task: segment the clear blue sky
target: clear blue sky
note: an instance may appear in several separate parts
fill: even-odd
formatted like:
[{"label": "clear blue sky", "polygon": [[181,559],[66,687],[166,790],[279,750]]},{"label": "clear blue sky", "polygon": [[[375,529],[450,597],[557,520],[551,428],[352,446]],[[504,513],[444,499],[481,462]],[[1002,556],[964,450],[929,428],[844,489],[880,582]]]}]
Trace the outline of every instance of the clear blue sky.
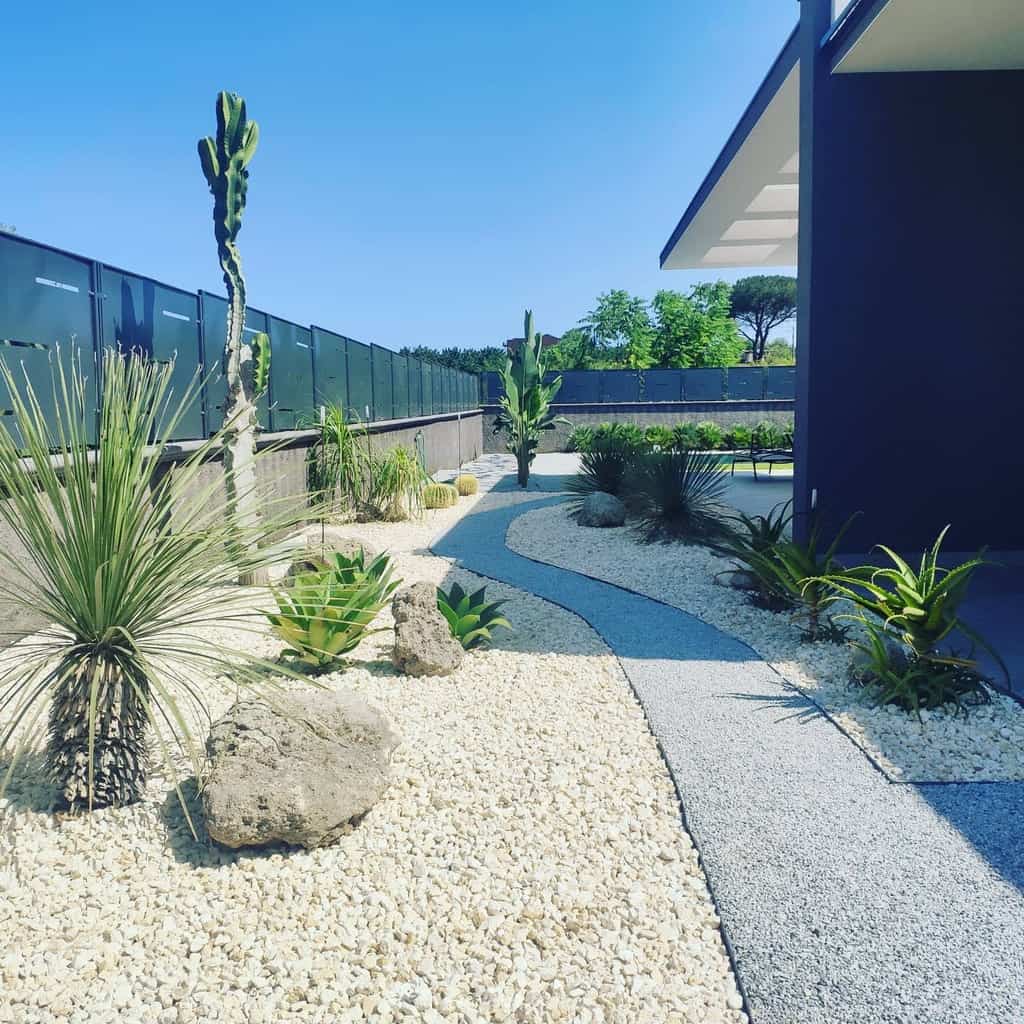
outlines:
[{"label": "clear blue sky", "polygon": [[590,307],[599,292],[618,287],[646,296],[716,275],[659,271],[658,253],[800,14],[797,0],[675,0],[504,3],[193,3],[9,3],[3,33],[4,158],[0,164],[0,220],[28,236],[184,287],[221,291],[207,191],[194,149],[197,137],[214,131],[213,99],[221,87],[242,93],[262,130],[240,239],[252,306],[392,347],[496,344],[519,332],[523,307],[533,307],[539,329],[561,334]]}]

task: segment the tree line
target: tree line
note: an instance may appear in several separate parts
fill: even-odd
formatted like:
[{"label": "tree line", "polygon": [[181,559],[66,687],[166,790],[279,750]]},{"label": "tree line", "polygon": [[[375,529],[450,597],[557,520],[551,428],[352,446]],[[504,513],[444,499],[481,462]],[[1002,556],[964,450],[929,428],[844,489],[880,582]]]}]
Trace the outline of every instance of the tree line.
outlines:
[{"label": "tree line", "polygon": [[[547,369],[622,369],[722,367],[738,364],[747,352],[750,362],[773,365],[791,364],[796,360],[792,347],[782,338],[771,339],[771,332],[794,317],[796,310],[796,278],[778,275],[760,275],[742,279],[731,285],[722,281],[697,284],[687,293],[667,289],[658,291],[651,301],[616,288],[599,296],[595,305],[546,352]],[[475,348],[447,347],[439,350],[421,346],[401,348],[403,354],[473,373],[501,370],[506,360],[504,345]]]}]

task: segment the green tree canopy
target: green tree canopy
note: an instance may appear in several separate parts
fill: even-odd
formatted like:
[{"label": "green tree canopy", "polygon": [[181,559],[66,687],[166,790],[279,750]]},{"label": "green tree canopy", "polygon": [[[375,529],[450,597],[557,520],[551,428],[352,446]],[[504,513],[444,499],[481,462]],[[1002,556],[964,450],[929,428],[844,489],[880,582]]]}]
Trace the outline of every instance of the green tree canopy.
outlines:
[{"label": "green tree canopy", "polygon": [[595,308],[586,314],[579,325],[590,336],[597,358],[606,364],[642,369],[651,365],[651,345],[653,332],[646,301],[621,289],[616,289],[599,295]]},{"label": "green tree canopy", "polygon": [[776,327],[794,317],[797,307],[797,279],[781,275],[757,275],[738,280],[732,288],[732,315],[740,325],[744,337],[749,341],[754,360],[758,362],[763,361],[770,332]]},{"label": "green tree canopy", "polygon": [[651,302],[654,318],[653,357],[657,366],[666,368],[719,367],[734,365],[745,346],[737,327],[730,315],[730,285],[720,282],[695,285],[687,296],[677,291],[660,290]]}]

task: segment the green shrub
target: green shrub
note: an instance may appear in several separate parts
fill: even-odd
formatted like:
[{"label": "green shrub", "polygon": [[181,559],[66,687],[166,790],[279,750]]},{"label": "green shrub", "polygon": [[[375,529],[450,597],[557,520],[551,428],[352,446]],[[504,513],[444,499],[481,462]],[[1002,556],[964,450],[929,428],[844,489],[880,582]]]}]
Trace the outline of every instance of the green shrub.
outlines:
[{"label": "green shrub", "polygon": [[430,482],[424,487],[422,493],[423,505],[428,509],[440,509],[454,506],[457,502],[459,495],[458,490],[452,485],[445,483]]},{"label": "green shrub", "polygon": [[629,423],[606,423],[598,426],[594,431],[590,450],[617,450],[629,454],[644,451],[648,448],[643,430],[635,424]]},{"label": "green shrub", "polygon": [[590,450],[593,441],[594,433],[594,428],[589,426],[578,426],[571,431],[566,442],[566,452],[584,452]]},{"label": "green shrub", "polygon": [[576,513],[585,499],[590,493],[603,492],[622,497],[625,487],[625,480],[637,456],[631,452],[614,449],[598,449],[581,454],[579,470],[567,483],[567,489],[576,496],[569,502]]},{"label": "green shrub", "polygon": [[670,450],[674,444],[674,436],[671,428],[661,425],[653,425],[645,428],[644,435],[646,444],[649,448],[661,450]]},{"label": "green shrub", "polygon": [[466,651],[491,640],[491,630],[499,626],[512,629],[510,622],[501,615],[498,609],[505,602],[501,600],[489,603],[485,601],[485,587],[481,587],[478,591],[468,594],[457,583],[453,583],[448,593],[438,587],[438,608],[448,622],[453,637],[457,639]]},{"label": "green shrub", "polygon": [[[852,617],[867,627],[868,643],[858,645],[876,667],[875,697],[880,703],[892,703],[912,711],[953,701],[962,707],[963,698],[984,699],[988,696],[975,658],[954,655],[943,647],[956,632],[990,653],[1008,676],[1006,665],[989,643],[960,617],[959,610],[974,572],[986,562],[981,554],[948,570],[938,564],[941,546],[949,527],[943,528],[932,548],[925,552],[916,571],[892,549],[878,545],[893,567],[862,566],[820,574],[815,582],[854,603],[860,611]],[[907,653],[906,666],[894,662],[892,652],[901,648]]]},{"label": "green shrub", "polygon": [[784,436],[782,428],[770,421],[761,421],[752,429],[752,443],[756,448],[765,449],[776,449],[784,447]]},{"label": "green shrub", "polygon": [[726,448],[734,451],[749,450],[751,446],[752,429],[748,426],[743,424],[734,424],[725,431],[723,438],[723,443]]},{"label": "green shrub", "polygon": [[696,449],[700,447],[699,440],[699,433],[695,424],[688,423],[677,425],[673,430],[673,446],[677,451],[690,450]]},{"label": "green shrub", "polygon": [[387,521],[396,521],[420,515],[423,505],[422,496],[424,485],[431,480],[423,468],[415,449],[409,446],[399,445],[389,450],[381,457],[373,459],[371,484],[368,504],[375,515]]},{"label": "green shrub", "polygon": [[71,812],[133,802],[143,794],[151,751],[158,751],[172,779],[177,777],[172,751],[183,750],[199,778],[203,769],[202,746],[191,735],[192,711],[205,712],[204,694],[230,672],[234,685],[269,686],[276,671],[247,652],[245,642],[222,645],[199,632],[211,624],[246,630],[245,619],[227,595],[226,582],[265,569],[277,559],[270,541],[298,523],[299,509],[281,513],[264,503],[263,515],[250,526],[238,522],[220,487],[204,483],[208,464],[224,444],[221,430],[168,472],[163,460],[185,412],[198,397],[201,382],[195,379],[180,392],[172,392],[173,364],[156,364],[109,351],[103,354],[98,446],[89,442],[96,420],[76,352],[53,368],[52,402],[42,404],[21,373],[0,360],[0,387],[13,414],[0,428],[0,516],[18,542],[0,545],[6,576],[5,597],[56,626],[37,636],[5,669],[0,691],[0,749],[10,754],[5,787],[25,751],[45,740],[44,771]]},{"label": "green shrub", "polygon": [[707,451],[718,450],[723,447],[723,430],[717,423],[710,421],[701,421],[696,426],[696,435],[699,448]]},{"label": "green shrub", "polygon": [[752,595],[755,604],[776,611],[792,608],[794,602],[790,591],[781,585],[774,570],[766,570],[765,560],[773,559],[776,546],[785,540],[792,520],[790,500],[773,508],[767,516],[757,515],[751,517],[741,512],[732,518],[738,526],[716,547],[719,553],[733,560],[734,567],[730,572],[737,571],[746,573],[754,584]]},{"label": "green shrub", "polygon": [[627,480],[627,504],[638,513],[638,530],[647,541],[674,539],[705,542],[722,536],[726,531],[726,511],[721,501],[728,479],[720,470],[718,458],[715,454],[684,451],[650,453],[638,458]]},{"label": "green shrub", "polygon": [[296,575],[287,587],[272,591],[278,607],[278,613],[267,613],[267,618],[286,645],[285,654],[295,658],[301,666],[312,672],[328,671],[335,667],[340,657],[355,648],[370,631],[370,624],[402,581],[392,578],[393,569],[388,553],[382,553],[365,568],[361,550],[353,559],[337,553],[327,560],[325,568]]}]

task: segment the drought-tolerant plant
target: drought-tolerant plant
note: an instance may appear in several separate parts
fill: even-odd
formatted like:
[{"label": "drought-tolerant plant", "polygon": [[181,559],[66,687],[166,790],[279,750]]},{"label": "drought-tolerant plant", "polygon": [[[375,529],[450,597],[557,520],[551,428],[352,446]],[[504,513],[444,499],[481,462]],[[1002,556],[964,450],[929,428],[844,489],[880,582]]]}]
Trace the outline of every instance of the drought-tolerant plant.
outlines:
[{"label": "drought-tolerant plant", "polygon": [[650,448],[660,450],[668,450],[672,448],[674,444],[674,436],[671,428],[661,425],[653,425],[646,428],[644,432],[645,442]]},{"label": "drought-tolerant plant", "polygon": [[696,430],[697,446],[703,450],[716,450],[723,447],[723,430],[718,424],[712,421],[703,421],[696,424]]},{"label": "drought-tolerant plant", "polygon": [[728,480],[719,470],[718,456],[684,449],[680,451],[649,453],[639,458],[629,475],[626,491],[627,504],[637,512],[638,528],[646,540],[677,539],[692,542],[706,542],[722,536],[726,529],[726,510],[721,500]]},{"label": "drought-tolerant plant", "polygon": [[459,496],[470,496],[477,493],[479,489],[479,482],[477,478],[470,474],[460,474],[454,479],[454,484]]},{"label": "drought-tolerant plant", "polygon": [[[868,628],[868,644],[859,646],[874,660],[886,652],[886,673],[878,674],[877,696],[880,701],[910,708],[933,707],[952,699],[959,703],[965,695],[984,695],[984,686],[974,657],[960,657],[944,646],[958,632],[991,654],[1006,673],[1006,665],[988,641],[960,617],[959,610],[976,569],[989,563],[980,554],[948,570],[938,563],[942,544],[950,526],[942,530],[932,547],[924,552],[917,571],[892,549],[880,544],[877,548],[891,561],[891,567],[862,566],[819,574],[818,583],[855,604],[860,611],[854,617]],[[908,656],[906,665],[893,664],[892,651],[904,647]]]},{"label": "drought-tolerant plant", "polygon": [[459,495],[457,489],[450,484],[445,483],[431,482],[424,487],[422,493],[423,506],[428,509],[441,509],[454,506],[457,502]]},{"label": "drought-tolerant plant", "polygon": [[317,424],[319,435],[315,443],[309,448],[306,461],[307,484],[312,502],[330,504],[340,501],[349,509],[357,508],[362,504],[369,479],[369,456],[363,443],[365,431],[357,421],[351,422],[346,418],[344,408],[334,404],[325,404],[321,419]]},{"label": "drought-tolerant plant", "polygon": [[791,607],[793,603],[792,594],[779,581],[774,570],[765,571],[764,560],[774,558],[775,547],[785,541],[792,519],[791,500],[776,506],[766,515],[749,516],[741,512],[731,518],[736,525],[715,547],[720,553],[733,560],[735,568],[729,572],[739,571],[747,575],[753,585],[752,596],[755,604],[773,610],[781,610]]},{"label": "drought-tolerant plant", "polygon": [[742,424],[734,424],[727,429],[723,436],[723,446],[733,451],[737,451],[743,449],[749,449],[751,445],[752,431],[750,427]]},{"label": "drought-tolerant plant", "polygon": [[593,438],[590,446],[590,450],[620,451],[627,455],[631,455],[648,450],[649,446],[643,430],[635,424],[618,422],[600,424],[594,431]]},{"label": "drought-tolerant plant", "polygon": [[287,586],[273,590],[279,612],[267,614],[267,618],[286,645],[285,653],[308,671],[318,673],[331,670],[341,656],[350,651],[371,631],[369,626],[402,581],[393,578],[393,568],[388,553],[379,554],[367,567],[361,550],[353,559],[337,553],[325,561],[324,567],[295,575]]},{"label": "drought-tolerant plant", "polygon": [[494,422],[494,433],[503,432],[507,435],[507,448],[517,459],[517,480],[520,487],[527,487],[531,463],[535,456],[541,432],[555,429],[559,422],[566,422],[554,414],[550,406],[562,383],[561,375],[549,383],[544,383],[545,364],[542,334],[534,332],[533,313],[527,309],[524,322],[524,339],[509,352],[501,374],[503,392],[499,400],[500,410]]},{"label": "drought-tolerant plant", "polygon": [[621,496],[625,489],[625,482],[636,457],[635,453],[619,448],[596,448],[581,454],[578,471],[567,483],[567,489],[576,496],[570,503],[577,511],[589,494],[600,492]]},{"label": "drought-tolerant plant", "polygon": [[430,479],[424,470],[415,449],[404,445],[399,445],[390,449],[380,457],[372,458],[370,491],[367,501],[376,514],[388,521],[395,521],[418,516],[423,506],[423,489]]},{"label": "drought-tolerant plant", "polygon": [[244,631],[252,615],[232,599],[230,581],[266,568],[276,558],[268,541],[296,524],[297,511],[278,513],[269,508],[249,529],[229,517],[221,483],[204,479],[204,468],[224,442],[219,432],[170,469],[163,461],[168,441],[198,394],[199,380],[172,397],[173,364],[154,364],[108,351],[103,356],[98,445],[88,443],[95,421],[78,357],[54,368],[51,408],[2,361],[0,374],[13,414],[10,427],[0,425],[0,516],[20,543],[0,546],[0,559],[6,568],[0,594],[55,624],[19,650],[0,687],[0,748],[10,753],[8,780],[22,754],[46,734],[44,769],[71,811],[131,803],[143,794],[151,753],[157,751],[173,777],[172,747],[185,752],[199,775],[203,765],[190,723],[205,716],[204,693],[228,670],[237,684],[270,684],[274,668],[247,654],[244,641],[226,647],[200,633],[211,623]]},{"label": "drought-tolerant plant", "polygon": [[594,428],[587,426],[578,426],[571,431],[566,442],[566,452],[583,452],[589,450],[591,446],[594,434]]},{"label": "drought-tolerant plant", "polygon": [[453,637],[459,641],[463,648],[468,650],[491,640],[491,630],[499,626],[512,629],[510,622],[500,614],[499,609],[505,601],[485,602],[485,587],[481,587],[478,591],[468,594],[455,582],[446,593],[441,587],[437,589],[438,607],[448,623]]},{"label": "drought-tolerant plant", "polygon": [[257,148],[259,133],[257,122],[247,119],[245,101],[235,94],[221,91],[216,102],[217,134],[198,140],[199,161],[214,199],[213,220],[219,260],[227,292],[228,307],[224,359],[227,394],[221,435],[229,516],[241,532],[253,530],[259,518],[255,469],[257,414],[255,400],[269,383],[270,345],[267,335],[258,333],[250,342],[245,339],[246,286],[237,239],[246,202],[248,166]]},{"label": "drought-tolerant plant", "polygon": [[752,430],[752,442],[755,447],[761,449],[778,449],[785,447],[785,439],[783,428],[770,421],[760,421]]},{"label": "drought-tolerant plant", "polygon": [[673,430],[673,446],[677,451],[691,450],[700,448],[697,426],[691,423],[677,425]]}]

